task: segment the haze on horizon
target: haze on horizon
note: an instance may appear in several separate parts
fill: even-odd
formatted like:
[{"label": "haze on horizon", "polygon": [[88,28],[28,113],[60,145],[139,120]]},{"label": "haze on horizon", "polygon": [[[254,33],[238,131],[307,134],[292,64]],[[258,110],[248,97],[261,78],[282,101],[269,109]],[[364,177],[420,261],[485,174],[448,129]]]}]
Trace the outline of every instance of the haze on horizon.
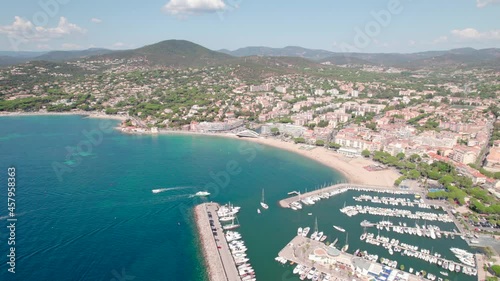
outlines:
[{"label": "haze on horizon", "polygon": [[18,51],[78,50],[92,48],[127,49],[136,48],[168,39],[182,39],[191,41],[214,50],[227,49],[232,50],[249,46],[283,47],[294,46],[338,52],[350,51],[371,53],[380,52],[397,52],[402,53],[470,47],[478,49],[500,47],[500,0],[469,0],[432,2],[428,1],[394,0],[354,1],[333,1],[323,0],[312,3],[306,1],[220,0],[154,0],[139,4],[133,1],[120,1],[112,0],[103,2],[92,0],[83,2],[66,0],[31,0],[22,2],[14,2],[0,11],[0,50]]}]

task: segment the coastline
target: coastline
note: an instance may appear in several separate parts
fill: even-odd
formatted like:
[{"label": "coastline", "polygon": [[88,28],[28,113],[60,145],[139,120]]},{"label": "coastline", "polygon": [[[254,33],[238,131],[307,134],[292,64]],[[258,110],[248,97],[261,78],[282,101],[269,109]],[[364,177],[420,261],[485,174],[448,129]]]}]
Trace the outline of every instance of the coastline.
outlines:
[{"label": "coastline", "polygon": [[[369,171],[363,168],[377,163],[369,159],[359,157],[355,158],[349,158],[323,147],[315,147],[309,150],[301,149],[301,145],[283,141],[277,139],[261,137],[257,138],[242,138],[230,133],[206,133],[175,130],[159,130],[158,135],[186,135],[207,136],[222,137],[257,143],[288,151],[316,161],[343,175],[348,182],[355,184],[372,185],[392,187],[396,179],[401,175],[393,169],[378,171]],[[5,116],[30,116],[53,115],[81,115],[87,118],[111,119],[124,121],[128,118],[127,116],[109,115],[97,112],[74,111],[76,112],[14,112],[0,113],[0,117]],[[127,134],[138,134],[135,132],[126,132],[122,131],[119,125],[115,129]],[[139,134],[146,134],[153,135],[151,132],[146,131]]]},{"label": "coastline", "polygon": [[108,114],[92,111],[73,111],[69,112],[0,112],[0,117],[6,117],[29,116],[70,116],[72,115],[85,116],[85,118],[106,119],[110,119],[123,121],[127,119],[127,116],[113,115],[106,115]]}]

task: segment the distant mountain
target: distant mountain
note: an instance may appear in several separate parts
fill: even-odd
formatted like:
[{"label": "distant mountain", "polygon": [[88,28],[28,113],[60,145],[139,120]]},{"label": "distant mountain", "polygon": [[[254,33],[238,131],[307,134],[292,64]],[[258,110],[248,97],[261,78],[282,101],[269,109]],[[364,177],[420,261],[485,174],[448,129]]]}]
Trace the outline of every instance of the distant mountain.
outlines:
[{"label": "distant mountain", "polygon": [[17,64],[29,61],[38,61],[61,62],[78,59],[87,58],[91,59],[102,58],[124,59],[129,58],[146,58],[149,65],[160,65],[172,67],[201,67],[209,65],[242,65],[255,68],[254,70],[241,70],[250,73],[260,72],[265,74],[285,67],[287,72],[292,68],[300,69],[318,66],[318,63],[327,63],[335,65],[373,65],[385,67],[394,67],[410,69],[449,67],[484,67],[500,69],[500,49],[494,48],[478,50],[471,48],[465,48],[442,51],[433,51],[403,54],[399,53],[337,53],[324,50],[310,49],[294,46],[290,46],[282,48],[256,47],[250,47],[242,48],[232,51],[227,50],[213,51],[202,46],[185,40],[168,40],[135,49],[119,51],[115,51],[104,49],[93,49],[74,51],[54,51],[45,53],[33,52],[0,52],[0,66]]},{"label": "distant mountain", "polygon": [[20,52],[12,51],[0,51],[0,66],[5,66],[18,64],[23,63],[35,57],[42,55],[47,52],[41,52],[19,51]]},{"label": "distant mountain", "polygon": [[43,55],[44,54],[48,52],[43,52],[25,51],[0,51],[0,56],[5,56],[17,58],[32,58]]},{"label": "distant mountain", "polygon": [[178,67],[203,66],[210,65],[218,65],[230,62],[234,59],[232,56],[218,52],[210,50],[200,45],[184,40],[167,40],[154,44],[145,46],[137,49],[121,51],[101,56],[101,57],[116,58],[122,58],[145,57],[151,64]]},{"label": "distant mountain", "polygon": [[285,57],[300,57],[313,60],[320,60],[331,56],[335,53],[329,51],[323,50],[308,49],[296,46],[288,46],[283,48],[257,47],[248,47],[242,48],[232,51],[225,49],[219,50],[219,52],[225,53],[230,55],[239,57],[252,56],[262,56]]},{"label": "distant mountain", "polygon": [[495,48],[478,50],[471,48],[463,48],[461,49],[455,49],[447,51],[432,51],[406,54],[392,53],[336,53],[331,57],[321,60],[321,62],[328,62],[332,64],[344,64],[345,61],[353,61],[349,64],[361,64],[376,65],[388,67],[417,68],[430,67],[456,67],[460,66],[489,67],[500,68],[500,49]]},{"label": "distant mountain", "polygon": [[80,59],[88,57],[107,54],[111,53],[116,51],[106,49],[94,48],[90,48],[92,49],[82,50],[60,51],[53,51],[43,54],[32,59],[33,60],[42,60],[56,62],[60,62],[64,61]]},{"label": "distant mountain", "polygon": [[4,56],[0,55],[0,66],[6,66],[18,64],[26,62],[29,59],[24,58],[8,56]]},{"label": "distant mountain", "polygon": [[376,65],[388,67],[400,67],[405,68],[426,67],[477,66],[499,67],[500,49],[486,49],[478,50],[471,48],[465,48],[442,51],[431,51],[405,54],[401,53],[340,53],[323,50],[308,49],[300,47],[290,46],[282,48],[254,47],[246,47],[231,51],[224,49],[219,51],[224,53],[239,57],[254,56],[277,57],[299,57],[321,62],[328,62],[335,65]]},{"label": "distant mountain", "polygon": [[5,66],[18,64],[23,63],[29,61],[42,61],[57,62],[61,62],[79,59],[99,55],[115,52],[111,50],[95,48],[84,50],[58,51],[42,52],[22,52],[4,51],[0,51],[0,66]]}]

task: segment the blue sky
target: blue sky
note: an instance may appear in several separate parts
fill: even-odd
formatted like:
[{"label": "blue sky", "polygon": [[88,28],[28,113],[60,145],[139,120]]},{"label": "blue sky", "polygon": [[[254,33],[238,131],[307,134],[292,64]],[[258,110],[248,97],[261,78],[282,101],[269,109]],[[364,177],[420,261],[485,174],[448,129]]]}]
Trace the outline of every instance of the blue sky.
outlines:
[{"label": "blue sky", "polygon": [[65,0],[25,0],[11,1],[0,9],[0,50],[30,50],[34,51],[84,49],[94,47],[117,49],[135,48],[167,39],[186,39],[215,50],[224,48],[233,49],[248,46],[282,47],[291,45],[336,51],[381,52],[410,52],[468,47],[481,48],[500,47],[500,0],[301,0],[120,0],[88,1]]}]

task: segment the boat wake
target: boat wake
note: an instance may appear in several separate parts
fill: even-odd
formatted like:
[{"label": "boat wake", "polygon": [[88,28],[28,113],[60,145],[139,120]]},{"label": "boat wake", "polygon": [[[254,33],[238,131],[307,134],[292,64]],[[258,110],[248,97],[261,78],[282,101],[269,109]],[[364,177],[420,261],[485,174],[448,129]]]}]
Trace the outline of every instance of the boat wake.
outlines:
[{"label": "boat wake", "polygon": [[180,186],[176,187],[166,188],[153,189],[152,192],[153,193],[159,193],[168,191],[179,190],[194,188],[193,186]]}]

